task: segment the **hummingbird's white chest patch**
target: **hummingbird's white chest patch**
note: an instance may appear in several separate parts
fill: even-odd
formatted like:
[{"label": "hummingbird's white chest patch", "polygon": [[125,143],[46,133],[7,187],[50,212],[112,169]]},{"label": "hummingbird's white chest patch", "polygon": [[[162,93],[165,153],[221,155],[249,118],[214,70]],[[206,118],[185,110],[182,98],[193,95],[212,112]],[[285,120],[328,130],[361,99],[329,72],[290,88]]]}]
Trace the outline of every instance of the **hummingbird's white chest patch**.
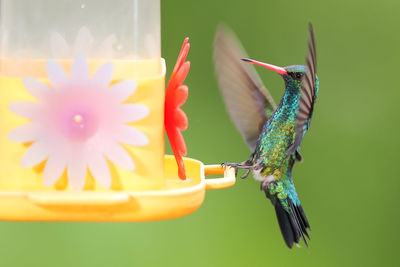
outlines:
[{"label": "hummingbird's white chest patch", "polygon": [[266,177],[261,174],[262,169],[260,168],[258,169],[253,170],[253,177],[257,180],[263,182],[271,183],[272,182],[276,180],[274,175],[270,175]]}]

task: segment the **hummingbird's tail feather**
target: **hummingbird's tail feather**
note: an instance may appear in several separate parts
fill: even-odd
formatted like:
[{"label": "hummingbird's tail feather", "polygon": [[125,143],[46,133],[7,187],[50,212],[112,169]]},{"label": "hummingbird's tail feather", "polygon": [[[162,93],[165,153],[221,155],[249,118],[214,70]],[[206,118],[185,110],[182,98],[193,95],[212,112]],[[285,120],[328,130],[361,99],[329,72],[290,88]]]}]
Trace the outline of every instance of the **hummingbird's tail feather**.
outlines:
[{"label": "hummingbird's tail feather", "polygon": [[[298,244],[301,237],[307,247],[308,245],[306,237],[309,239],[309,236],[306,228],[310,228],[308,222],[306,218],[303,210],[301,206],[296,206],[291,203],[291,213],[287,212],[286,210],[280,201],[275,201],[275,208],[276,214],[282,235],[285,241],[286,245],[291,249],[294,243]],[[291,200],[288,201],[291,202]]]},{"label": "hummingbird's tail feather", "polygon": [[310,238],[308,234],[307,229],[311,229],[308,221],[305,214],[303,209],[301,205],[297,206],[293,205],[296,213],[296,217],[300,219],[299,222],[301,226],[303,232],[307,237],[309,240]]},{"label": "hummingbird's tail feather", "polygon": [[289,197],[284,199],[280,199],[275,195],[271,195],[269,189],[263,187],[266,195],[271,201],[274,206],[278,222],[280,227],[281,233],[287,246],[292,249],[294,243],[298,244],[301,238],[307,247],[308,245],[306,237],[310,239],[308,234],[307,229],[310,229],[310,226],[303,209],[301,205],[296,205]]},{"label": "hummingbird's tail feather", "polygon": [[290,248],[292,248],[293,244],[298,237],[298,231],[295,230],[294,224],[293,220],[280,203],[278,200],[275,205],[275,210],[278,221],[280,227],[281,233],[285,241],[286,245]]}]

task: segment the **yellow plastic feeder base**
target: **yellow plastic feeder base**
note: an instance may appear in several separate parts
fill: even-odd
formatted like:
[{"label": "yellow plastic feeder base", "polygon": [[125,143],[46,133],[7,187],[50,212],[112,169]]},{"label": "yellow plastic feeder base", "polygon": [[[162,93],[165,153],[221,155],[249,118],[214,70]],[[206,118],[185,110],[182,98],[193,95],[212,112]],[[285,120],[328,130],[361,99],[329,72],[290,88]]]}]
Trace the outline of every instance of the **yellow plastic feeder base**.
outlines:
[{"label": "yellow plastic feeder base", "polygon": [[[187,180],[180,180],[177,174],[177,167],[174,157],[167,155],[165,159],[165,172],[167,184],[167,189],[163,190],[147,191],[83,192],[62,192],[20,191],[0,191],[0,220],[17,221],[76,221],[87,222],[91,221],[106,222],[128,222],[151,221],[176,218],[190,214],[200,207],[204,199],[206,189],[221,189],[235,185],[235,173],[233,168],[226,169],[218,165],[205,165],[200,161],[188,158],[184,158]],[[224,174],[224,178],[205,179],[205,175]]]}]

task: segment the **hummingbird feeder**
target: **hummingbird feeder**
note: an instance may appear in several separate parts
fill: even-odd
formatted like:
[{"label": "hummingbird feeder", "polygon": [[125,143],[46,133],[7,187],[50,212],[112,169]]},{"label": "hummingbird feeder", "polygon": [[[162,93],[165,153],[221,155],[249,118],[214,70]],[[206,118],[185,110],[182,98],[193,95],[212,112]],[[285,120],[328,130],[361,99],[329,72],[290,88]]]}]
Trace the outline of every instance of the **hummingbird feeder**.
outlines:
[{"label": "hummingbird feeder", "polygon": [[[0,220],[25,221],[147,221],[167,219],[186,215],[196,210],[203,202],[206,189],[218,189],[232,186],[235,182],[234,170],[215,165],[205,165],[198,160],[181,157],[186,154],[186,145],[181,133],[188,125],[188,119],[180,108],[186,100],[189,89],[183,84],[190,67],[186,59],[189,49],[188,38],[184,42],[178,59],[165,91],[165,62],[161,55],[160,22],[160,0],[74,0],[70,1],[52,0],[0,0],[1,8],[0,85]],[[164,155],[164,134],[166,130],[174,155]],[[222,174],[222,178],[204,179],[209,174]]]}]

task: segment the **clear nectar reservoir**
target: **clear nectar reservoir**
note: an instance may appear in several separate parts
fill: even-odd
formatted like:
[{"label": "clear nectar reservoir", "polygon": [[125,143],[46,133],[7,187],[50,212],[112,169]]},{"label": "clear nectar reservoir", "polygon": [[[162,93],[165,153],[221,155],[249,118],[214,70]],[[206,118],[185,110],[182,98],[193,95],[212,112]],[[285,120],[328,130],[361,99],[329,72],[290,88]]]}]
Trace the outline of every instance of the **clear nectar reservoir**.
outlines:
[{"label": "clear nectar reservoir", "polygon": [[5,190],[73,191],[156,190],[165,188],[164,167],[164,125],[165,61],[161,58],[160,23],[160,0],[90,0],[78,1],[56,0],[1,0],[0,63],[0,187]]}]

